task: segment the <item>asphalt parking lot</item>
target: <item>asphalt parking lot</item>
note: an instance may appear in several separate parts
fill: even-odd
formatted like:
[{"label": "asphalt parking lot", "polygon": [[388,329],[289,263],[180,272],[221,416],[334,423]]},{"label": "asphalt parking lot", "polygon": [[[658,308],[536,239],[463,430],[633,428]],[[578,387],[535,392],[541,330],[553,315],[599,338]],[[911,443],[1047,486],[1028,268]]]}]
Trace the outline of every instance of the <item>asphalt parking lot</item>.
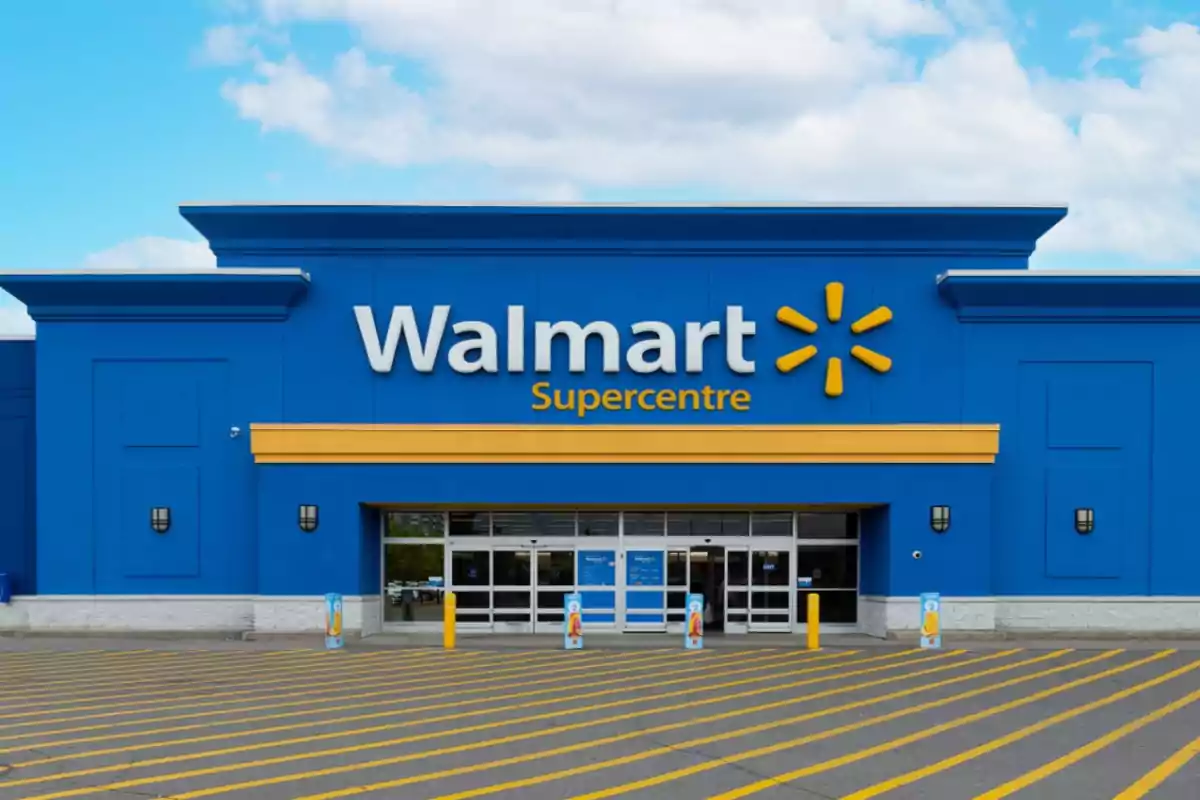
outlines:
[{"label": "asphalt parking lot", "polygon": [[1006,798],[1197,800],[1200,790],[1200,652],[1040,649],[969,650],[759,650],[513,651],[406,649],[326,651],[268,649],[28,651],[0,653],[0,798],[304,798],[374,797],[406,800],[662,798],[924,798],[954,800]]}]

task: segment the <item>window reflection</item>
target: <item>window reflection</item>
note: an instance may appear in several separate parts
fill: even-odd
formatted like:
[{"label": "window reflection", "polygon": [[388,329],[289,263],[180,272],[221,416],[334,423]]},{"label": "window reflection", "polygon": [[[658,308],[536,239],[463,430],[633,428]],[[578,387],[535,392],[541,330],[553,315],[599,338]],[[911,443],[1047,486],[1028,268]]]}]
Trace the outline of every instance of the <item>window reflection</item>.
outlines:
[{"label": "window reflection", "polygon": [[384,553],[384,571],[385,593],[384,617],[386,622],[418,623],[440,623],[443,618],[443,599],[444,545],[440,544],[387,544]]},{"label": "window reflection", "polygon": [[617,537],[619,527],[619,512],[579,512],[578,517],[578,535],[583,536],[606,536]]},{"label": "window reflection", "polygon": [[489,536],[490,516],[489,512],[453,511],[449,513],[448,527],[450,537],[483,536]]},{"label": "window reflection", "polygon": [[471,586],[490,586],[490,553],[486,551],[457,551],[452,551],[451,572],[454,587]]},{"label": "window reflection", "polygon": [[854,545],[799,545],[797,549],[797,577],[808,577],[812,578],[812,589],[858,589],[858,547]]},{"label": "window reflection", "polygon": [[857,538],[857,515],[842,513],[799,513],[797,520],[797,536],[801,539],[850,539]]},{"label": "window reflection", "polygon": [[416,512],[393,512],[386,513],[385,522],[385,536],[393,538],[442,538],[445,534],[445,518],[442,513]]},{"label": "window reflection", "polygon": [[492,535],[528,538],[561,537],[573,537],[575,533],[575,512],[534,512],[506,511],[492,513]]},{"label": "window reflection", "polygon": [[665,512],[626,512],[624,516],[624,536],[663,536],[665,532]]},{"label": "window reflection", "polygon": [[531,586],[531,553],[527,550],[512,551],[498,550],[494,552],[495,586]]},{"label": "window reflection", "polygon": [[751,515],[751,535],[756,537],[761,536],[786,537],[790,538],[793,534],[793,516],[791,512],[756,512]]},{"label": "window reflection", "polygon": [[703,512],[667,512],[667,532],[669,536],[686,536],[706,538],[725,536],[745,536],[749,534],[749,513]]}]

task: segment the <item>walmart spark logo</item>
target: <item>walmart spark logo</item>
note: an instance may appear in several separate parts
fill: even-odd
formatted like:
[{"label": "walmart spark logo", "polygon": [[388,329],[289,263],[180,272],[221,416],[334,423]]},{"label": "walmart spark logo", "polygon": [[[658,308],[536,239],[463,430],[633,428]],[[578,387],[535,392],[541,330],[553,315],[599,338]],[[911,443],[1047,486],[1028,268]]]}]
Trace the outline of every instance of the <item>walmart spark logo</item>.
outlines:
[{"label": "walmart spark logo", "polygon": [[[862,334],[887,324],[893,317],[891,310],[885,306],[880,306],[852,323],[850,329],[855,335]],[[777,311],[776,318],[780,323],[809,335],[814,334],[818,329],[819,324],[790,307],[784,306]],[[854,345],[849,352],[851,356],[876,372],[885,373],[891,369],[892,361],[889,357],[859,345]],[[816,345],[808,345],[785,354],[776,360],[776,367],[782,373],[789,373],[816,356],[818,352]],[[841,321],[844,295],[844,286],[836,281],[825,286],[826,314],[830,324]],[[831,355],[826,364],[825,393],[831,397],[839,397],[843,392],[842,359]]]}]

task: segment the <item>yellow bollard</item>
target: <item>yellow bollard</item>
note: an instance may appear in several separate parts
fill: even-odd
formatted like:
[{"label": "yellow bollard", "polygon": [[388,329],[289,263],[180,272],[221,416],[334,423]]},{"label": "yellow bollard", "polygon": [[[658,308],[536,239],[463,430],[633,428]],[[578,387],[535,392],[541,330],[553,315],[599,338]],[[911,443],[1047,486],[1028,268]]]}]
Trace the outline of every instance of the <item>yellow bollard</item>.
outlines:
[{"label": "yellow bollard", "polygon": [[816,650],[820,649],[819,638],[820,638],[819,627],[819,595],[814,592],[807,595],[807,648],[810,650]]},{"label": "yellow bollard", "polygon": [[456,609],[457,603],[455,594],[448,591],[444,593],[444,620],[443,639],[444,649],[449,650],[454,650],[456,646]]}]

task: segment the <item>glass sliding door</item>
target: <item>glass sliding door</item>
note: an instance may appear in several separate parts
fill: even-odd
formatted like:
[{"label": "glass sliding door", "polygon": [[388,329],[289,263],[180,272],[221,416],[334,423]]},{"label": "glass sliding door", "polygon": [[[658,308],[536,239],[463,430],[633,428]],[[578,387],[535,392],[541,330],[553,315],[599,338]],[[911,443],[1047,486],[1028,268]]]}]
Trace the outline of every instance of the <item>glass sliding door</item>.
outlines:
[{"label": "glass sliding door", "polygon": [[492,623],[491,610],[491,552],[486,550],[451,549],[451,589],[455,594],[457,603],[456,618],[458,626],[466,630],[477,629],[489,629]]},{"label": "glass sliding door", "polygon": [[639,549],[626,551],[625,600],[625,629],[631,631],[666,631],[666,551],[662,549],[651,550]]},{"label": "glass sliding door", "polygon": [[614,545],[613,549],[579,550],[577,554],[578,573],[577,588],[581,595],[585,631],[593,627],[608,629],[615,629],[617,616],[617,551]]},{"label": "glass sliding door", "polygon": [[744,634],[748,631],[749,610],[750,550],[744,547],[728,547],[725,554],[725,633]]},{"label": "glass sliding door", "polygon": [[757,549],[751,550],[750,577],[750,608],[749,631],[754,632],[787,632],[791,630],[791,602],[793,594],[791,574],[791,547],[784,549],[761,550]]},{"label": "glass sliding door", "polygon": [[536,614],[534,621],[534,633],[561,632],[565,621],[564,604],[566,595],[576,590],[576,552],[572,549],[537,549],[534,556],[537,567],[534,577],[535,581]]},{"label": "glass sliding door", "polygon": [[492,602],[493,628],[498,632],[532,632],[534,587],[533,576],[533,550],[527,549],[498,547],[493,552],[493,579]]}]

